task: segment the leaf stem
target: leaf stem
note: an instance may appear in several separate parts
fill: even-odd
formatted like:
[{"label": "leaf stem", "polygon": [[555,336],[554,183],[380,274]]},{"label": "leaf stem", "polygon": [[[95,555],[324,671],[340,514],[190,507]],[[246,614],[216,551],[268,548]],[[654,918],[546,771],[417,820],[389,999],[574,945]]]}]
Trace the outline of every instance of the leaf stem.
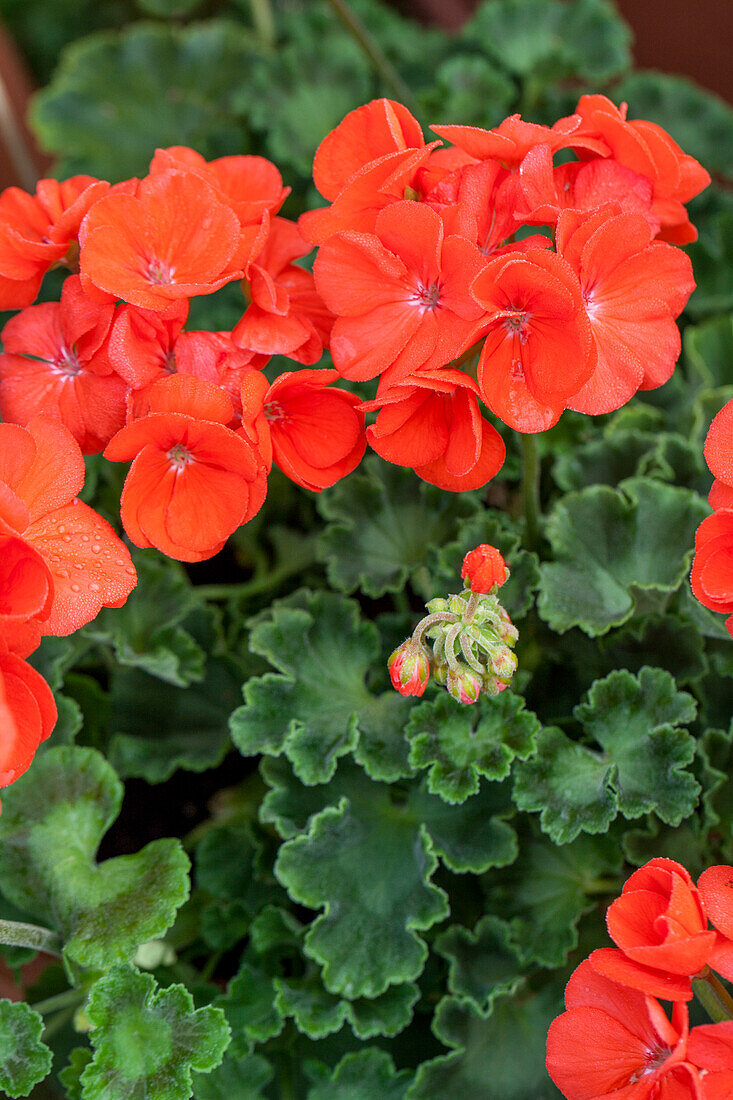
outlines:
[{"label": "leaf stem", "polygon": [[408,107],[414,115],[416,109],[411,90],[391,63],[379,44],[344,0],[328,0],[334,12],[357,42],[383,81],[404,105]]},{"label": "leaf stem", "polygon": [[61,957],[62,942],[60,936],[56,933],[43,927],[27,923],[4,920],[0,920],[0,943],[12,946],[18,946],[31,948]]},{"label": "leaf stem", "polygon": [[525,524],[525,547],[530,550],[535,550],[539,547],[540,539],[540,464],[536,438],[535,434],[524,433],[520,434],[522,458],[522,495]]},{"label": "leaf stem", "polygon": [[709,967],[705,966],[702,971],[691,981],[693,991],[713,1021],[720,1022],[733,1020],[733,999]]},{"label": "leaf stem", "polygon": [[253,23],[258,36],[261,41],[266,47],[270,48],[274,45],[276,37],[275,26],[273,15],[269,0],[250,0],[250,4]]},{"label": "leaf stem", "polygon": [[70,988],[60,993],[30,1005],[39,1014],[44,1015],[79,1004],[87,997],[88,989]]},{"label": "leaf stem", "polygon": [[282,565],[263,575],[255,575],[251,580],[240,583],[226,584],[211,584],[195,585],[193,590],[196,595],[211,600],[222,600],[254,596],[274,588],[291,576],[302,571],[316,561],[315,555],[307,562],[299,561],[295,567],[292,563]]}]

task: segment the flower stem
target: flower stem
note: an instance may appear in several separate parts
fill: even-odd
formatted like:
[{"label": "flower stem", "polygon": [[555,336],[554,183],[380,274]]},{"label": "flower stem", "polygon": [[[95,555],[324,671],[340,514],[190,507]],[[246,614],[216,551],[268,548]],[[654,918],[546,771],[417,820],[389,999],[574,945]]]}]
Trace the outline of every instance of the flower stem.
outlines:
[{"label": "flower stem", "polygon": [[328,0],[334,12],[355,39],[383,81],[404,105],[408,107],[414,115],[416,110],[411,91],[377,42],[344,0]]},{"label": "flower stem", "polygon": [[266,46],[271,48],[275,42],[275,26],[272,11],[269,0],[250,0],[251,9],[253,22],[258,36],[261,42]]},{"label": "flower stem", "polygon": [[722,984],[706,965],[697,977],[693,978],[691,983],[693,991],[713,1021],[718,1022],[733,1020],[733,1000]]},{"label": "flower stem", "polygon": [[72,1006],[75,1007],[84,1001],[88,993],[88,989],[70,988],[60,993],[50,997],[42,1001],[34,1003],[30,1006],[41,1015],[46,1015]]},{"label": "flower stem", "polygon": [[540,495],[539,491],[540,471],[540,463],[535,434],[521,434],[522,468],[522,496],[525,521],[525,547],[530,550],[535,550],[539,547],[540,539]]},{"label": "flower stem", "polygon": [[46,928],[26,923],[4,920],[0,920],[0,943],[12,946],[18,946],[31,948],[61,957],[62,942],[58,934]]}]

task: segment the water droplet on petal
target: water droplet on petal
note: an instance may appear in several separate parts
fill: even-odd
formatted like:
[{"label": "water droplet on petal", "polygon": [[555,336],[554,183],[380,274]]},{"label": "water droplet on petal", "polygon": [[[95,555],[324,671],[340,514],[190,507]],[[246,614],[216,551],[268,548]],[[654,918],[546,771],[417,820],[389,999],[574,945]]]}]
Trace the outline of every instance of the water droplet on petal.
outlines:
[{"label": "water droplet on petal", "polygon": [[96,592],[100,591],[101,586],[98,583],[94,582],[90,582],[89,587],[92,592]]},{"label": "water droplet on petal", "polygon": [[63,541],[69,544],[72,540],[72,536],[69,534],[65,534],[63,537]]},{"label": "water droplet on petal", "polygon": [[100,553],[101,549],[101,547],[99,543],[94,543],[91,547],[92,553],[96,554]]},{"label": "water droplet on petal", "polygon": [[80,591],[80,587],[77,583],[72,583],[70,587],[73,592],[78,592]]}]

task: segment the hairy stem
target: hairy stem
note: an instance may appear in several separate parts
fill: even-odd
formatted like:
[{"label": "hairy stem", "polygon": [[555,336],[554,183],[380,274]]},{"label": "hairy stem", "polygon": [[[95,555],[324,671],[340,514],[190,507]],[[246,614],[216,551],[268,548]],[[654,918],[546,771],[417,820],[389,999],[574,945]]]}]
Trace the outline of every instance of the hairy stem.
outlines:
[{"label": "hairy stem", "polygon": [[733,1000],[722,984],[706,965],[697,977],[692,979],[692,988],[694,993],[714,1022],[719,1022],[733,1020]]},{"label": "hairy stem", "polygon": [[540,542],[540,495],[539,491],[540,471],[540,464],[536,436],[532,434],[521,434],[522,468],[522,495],[525,524],[525,548],[536,551]]},{"label": "hairy stem", "polygon": [[411,91],[387,57],[382,48],[350,8],[345,0],[328,0],[334,12],[355,39],[383,81],[403,104],[415,114],[415,107]]},{"label": "hairy stem", "polygon": [[0,943],[7,945],[31,948],[61,957],[62,946],[61,937],[56,933],[43,927],[26,923],[4,920],[0,920]]}]

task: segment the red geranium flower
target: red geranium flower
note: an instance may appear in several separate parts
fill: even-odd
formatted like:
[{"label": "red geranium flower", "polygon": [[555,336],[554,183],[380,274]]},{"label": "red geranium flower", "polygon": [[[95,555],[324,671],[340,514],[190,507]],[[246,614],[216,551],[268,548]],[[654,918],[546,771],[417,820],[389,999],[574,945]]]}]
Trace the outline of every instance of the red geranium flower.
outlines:
[{"label": "red geranium flower", "polygon": [[107,355],[105,342],[115,307],[91,301],[83,292],[77,275],[65,280],[60,303],[52,302],[31,306],[9,320],[2,333],[5,354],[0,355],[0,413],[5,421],[25,425],[35,414],[46,413],[60,419],[71,432],[85,454],[99,452],[124,422],[127,385],[114,371]]},{"label": "red geranium flower", "polygon": [[227,427],[235,415],[231,400],[218,385],[188,376],[175,375],[152,384],[146,394],[147,414],[129,423],[109,442],[104,456],[113,461],[133,461],[125,482],[121,500],[121,518],[129,538],[140,547],[154,546],[171,557],[184,561],[201,561],[217,553],[231,533],[257,513],[266,495],[266,472],[261,457],[251,443]]},{"label": "red geranium flower", "polygon": [[482,544],[465,555],[462,566],[461,576],[474,593],[489,593],[494,586],[499,587],[504,584],[508,576],[508,572],[504,559],[498,549],[488,544]]},{"label": "red geranium flower", "polygon": [[733,401],[729,401],[718,413],[713,420],[705,440],[704,453],[708,466],[716,479],[710,491],[709,498],[710,505],[717,510],[723,508],[733,508]]},{"label": "red geranium flower", "polygon": [[388,385],[397,384],[410,374],[444,365],[471,345],[476,324],[484,313],[467,289],[484,263],[478,249],[460,236],[445,237],[440,216],[426,205],[407,201],[392,204],[378,214],[374,234],[346,232],[331,238],[321,248],[314,267],[317,288],[328,308],[337,315],[329,343],[335,366],[345,378],[366,380],[389,369]]},{"label": "red geranium flower", "polygon": [[[698,528],[695,537],[695,553],[690,580],[694,595],[703,605],[715,611],[731,614],[733,610],[733,508],[726,507],[705,518]],[[733,614],[726,622],[727,630],[733,635]]]},{"label": "red geranium flower", "polygon": [[57,709],[52,692],[42,676],[18,656],[5,650],[0,636],[0,748],[0,786],[6,786],[16,780],[29,766],[40,743],[50,735],[57,720]]}]

